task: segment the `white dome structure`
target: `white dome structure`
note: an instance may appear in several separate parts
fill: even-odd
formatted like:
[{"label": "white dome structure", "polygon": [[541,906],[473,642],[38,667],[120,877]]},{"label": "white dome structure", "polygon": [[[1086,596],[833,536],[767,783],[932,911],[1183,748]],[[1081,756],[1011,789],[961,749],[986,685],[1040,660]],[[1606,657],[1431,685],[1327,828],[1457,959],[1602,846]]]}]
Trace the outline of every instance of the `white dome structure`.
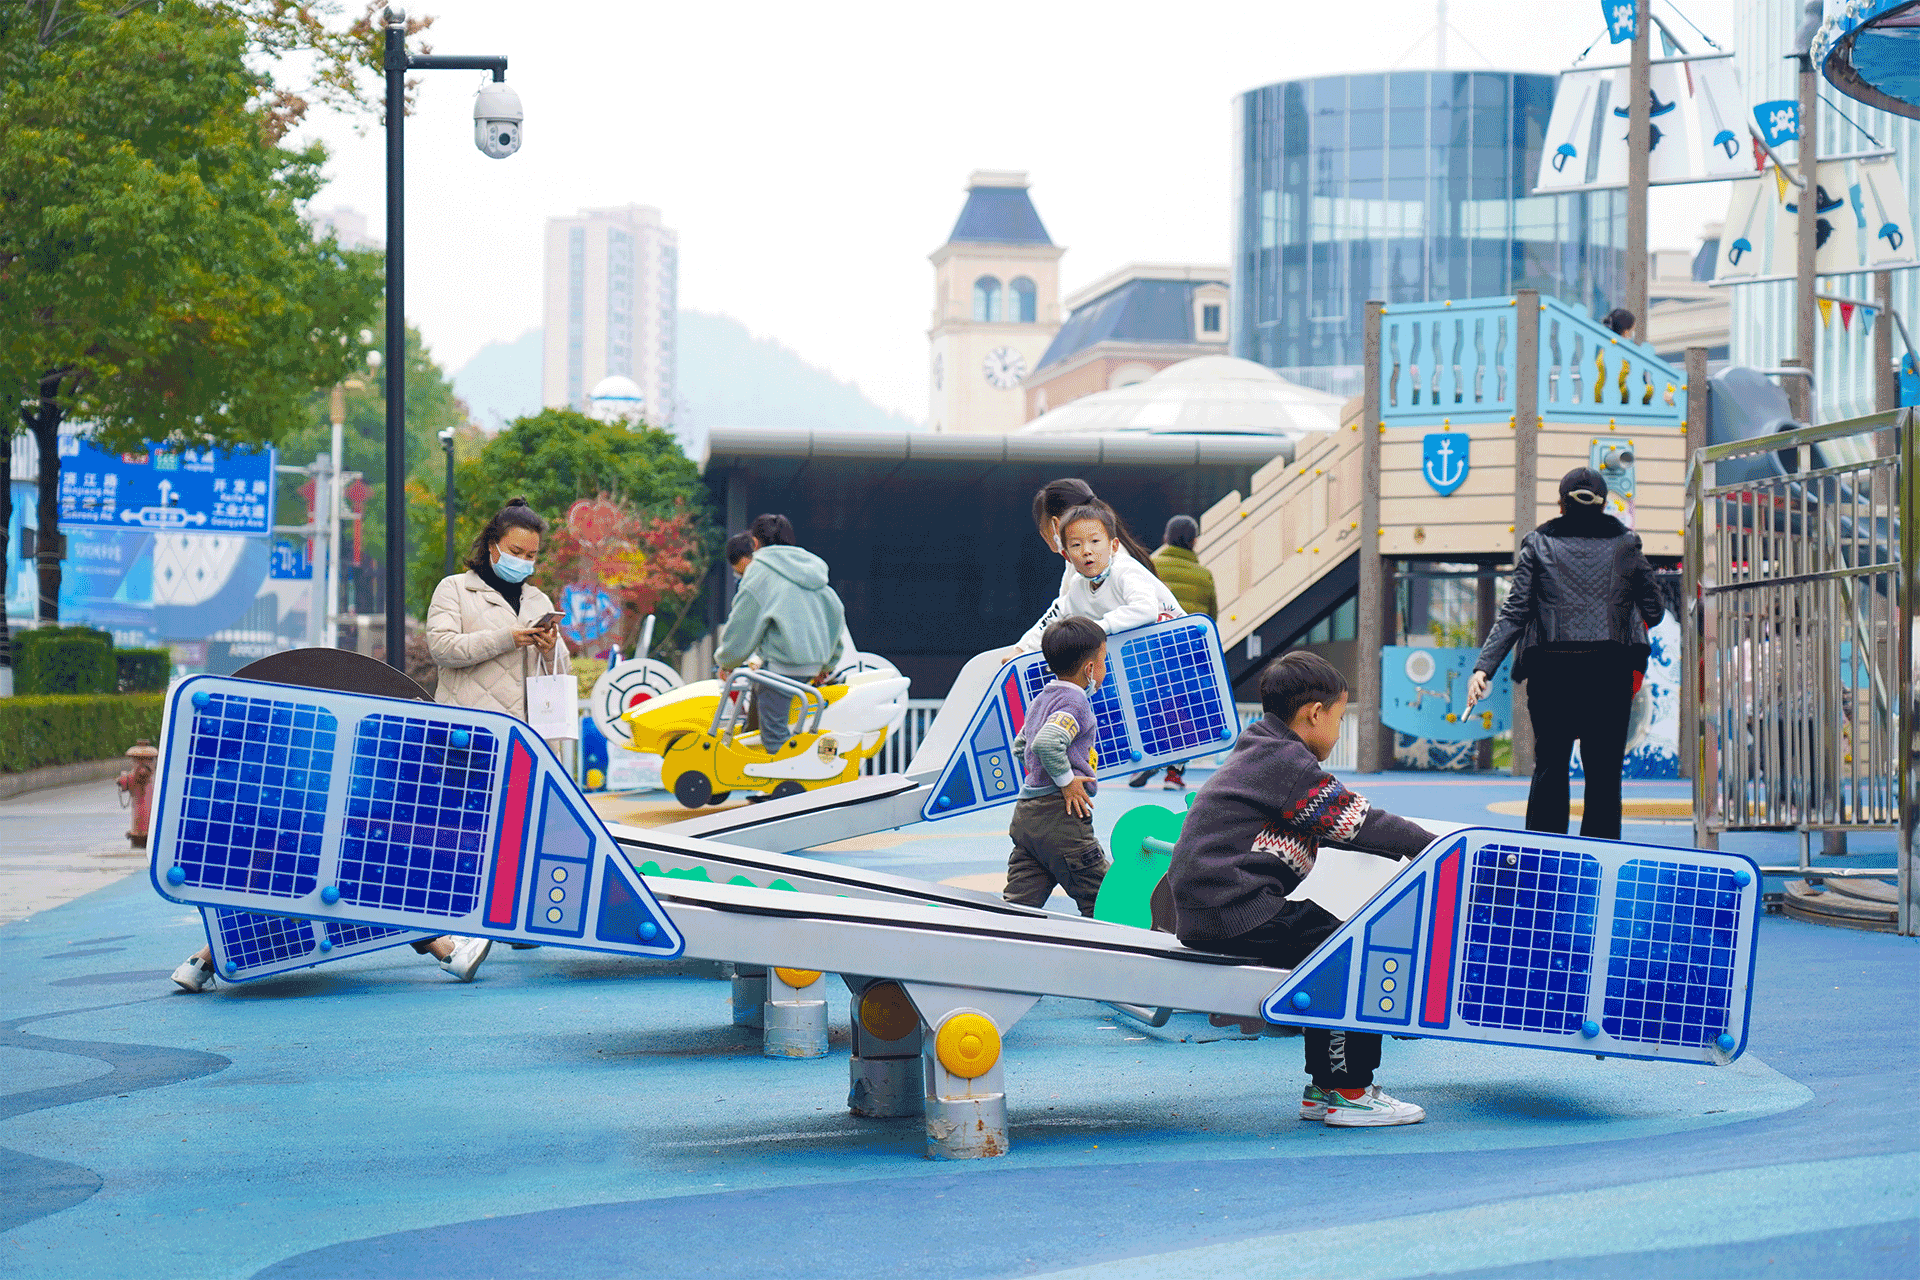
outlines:
[{"label": "white dome structure", "polygon": [[1019,433],[1052,435],[1142,433],[1158,435],[1274,435],[1295,438],[1338,429],[1343,398],[1293,383],[1255,361],[1213,354],[1181,361],[1138,383],[1089,394],[1053,409],[1021,427]]},{"label": "white dome structure", "polygon": [[613,423],[632,423],[640,420],[644,410],[644,396],[638,385],[631,379],[617,374],[604,378],[594,386],[588,397],[588,415],[604,422]]}]

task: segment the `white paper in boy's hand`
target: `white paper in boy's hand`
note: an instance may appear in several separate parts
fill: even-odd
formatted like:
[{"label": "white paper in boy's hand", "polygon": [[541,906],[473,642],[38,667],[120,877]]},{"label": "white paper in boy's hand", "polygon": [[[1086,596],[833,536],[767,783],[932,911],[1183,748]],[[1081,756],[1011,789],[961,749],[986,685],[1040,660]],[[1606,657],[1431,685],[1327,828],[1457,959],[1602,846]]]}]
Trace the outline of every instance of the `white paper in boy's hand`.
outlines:
[{"label": "white paper in boy's hand", "polygon": [[1312,900],[1340,920],[1348,920],[1407,864],[1401,861],[1348,850],[1322,847],[1317,853],[1315,865],[1299,886],[1288,896],[1290,900]]}]

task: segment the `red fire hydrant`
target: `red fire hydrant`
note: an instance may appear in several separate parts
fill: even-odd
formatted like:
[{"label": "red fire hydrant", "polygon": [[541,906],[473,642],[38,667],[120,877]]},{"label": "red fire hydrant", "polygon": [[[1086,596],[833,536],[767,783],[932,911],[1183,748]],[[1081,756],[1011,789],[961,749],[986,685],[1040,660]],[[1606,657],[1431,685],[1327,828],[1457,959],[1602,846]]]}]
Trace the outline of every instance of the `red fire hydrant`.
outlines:
[{"label": "red fire hydrant", "polygon": [[149,740],[141,739],[125,753],[132,763],[117,779],[124,808],[131,804],[131,824],[127,834],[133,848],[144,849],[147,845],[155,761],[159,753]]}]

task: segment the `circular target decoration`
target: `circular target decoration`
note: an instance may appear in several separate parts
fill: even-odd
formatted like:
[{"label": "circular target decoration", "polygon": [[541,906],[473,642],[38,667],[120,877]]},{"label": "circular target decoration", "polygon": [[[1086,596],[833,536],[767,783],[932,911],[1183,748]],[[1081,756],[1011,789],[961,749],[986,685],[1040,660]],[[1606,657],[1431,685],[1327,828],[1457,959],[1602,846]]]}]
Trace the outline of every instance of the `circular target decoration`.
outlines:
[{"label": "circular target decoration", "polygon": [[1424,651],[1416,651],[1405,658],[1404,671],[1407,678],[1417,685],[1423,684],[1434,677],[1436,670],[1436,664],[1432,655]]},{"label": "circular target decoration", "polygon": [[899,671],[890,661],[879,655],[866,652],[854,652],[844,656],[840,664],[830,673],[827,683],[836,684],[844,683],[853,675],[871,673],[877,673],[888,676],[899,676]]},{"label": "circular target decoration", "polygon": [[588,700],[590,713],[596,725],[609,741],[624,746],[631,745],[631,732],[622,717],[647,701],[682,686],[683,682],[677,671],[656,660],[647,659],[622,663],[603,672],[596,681]]}]

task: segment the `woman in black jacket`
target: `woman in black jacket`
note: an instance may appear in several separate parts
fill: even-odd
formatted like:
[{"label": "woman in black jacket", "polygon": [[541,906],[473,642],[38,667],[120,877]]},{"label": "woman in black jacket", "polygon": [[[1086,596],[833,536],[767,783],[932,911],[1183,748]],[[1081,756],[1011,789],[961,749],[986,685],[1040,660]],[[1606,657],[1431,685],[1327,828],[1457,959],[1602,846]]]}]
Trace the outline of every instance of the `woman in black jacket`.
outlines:
[{"label": "woman in black jacket", "polygon": [[1665,611],[1639,538],[1604,510],[1608,487],[1597,471],[1583,466],[1567,473],[1559,485],[1561,515],[1525,536],[1516,562],[1510,592],[1484,644],[1469,684],[1469,705],[1486,696],[1493,672],[1518,643],[1513,679],[1526,682],[1529,714],[1535,738],[1535,763],[1526,814],[1526,829],[1565,834],[1569,819],[1571,749],[1576,739],[1581,745],[1586,787],[1580,835],[1618,840],[1621,833],[1621,778],[1630,710],[1650,653],[1646,632]]}]

